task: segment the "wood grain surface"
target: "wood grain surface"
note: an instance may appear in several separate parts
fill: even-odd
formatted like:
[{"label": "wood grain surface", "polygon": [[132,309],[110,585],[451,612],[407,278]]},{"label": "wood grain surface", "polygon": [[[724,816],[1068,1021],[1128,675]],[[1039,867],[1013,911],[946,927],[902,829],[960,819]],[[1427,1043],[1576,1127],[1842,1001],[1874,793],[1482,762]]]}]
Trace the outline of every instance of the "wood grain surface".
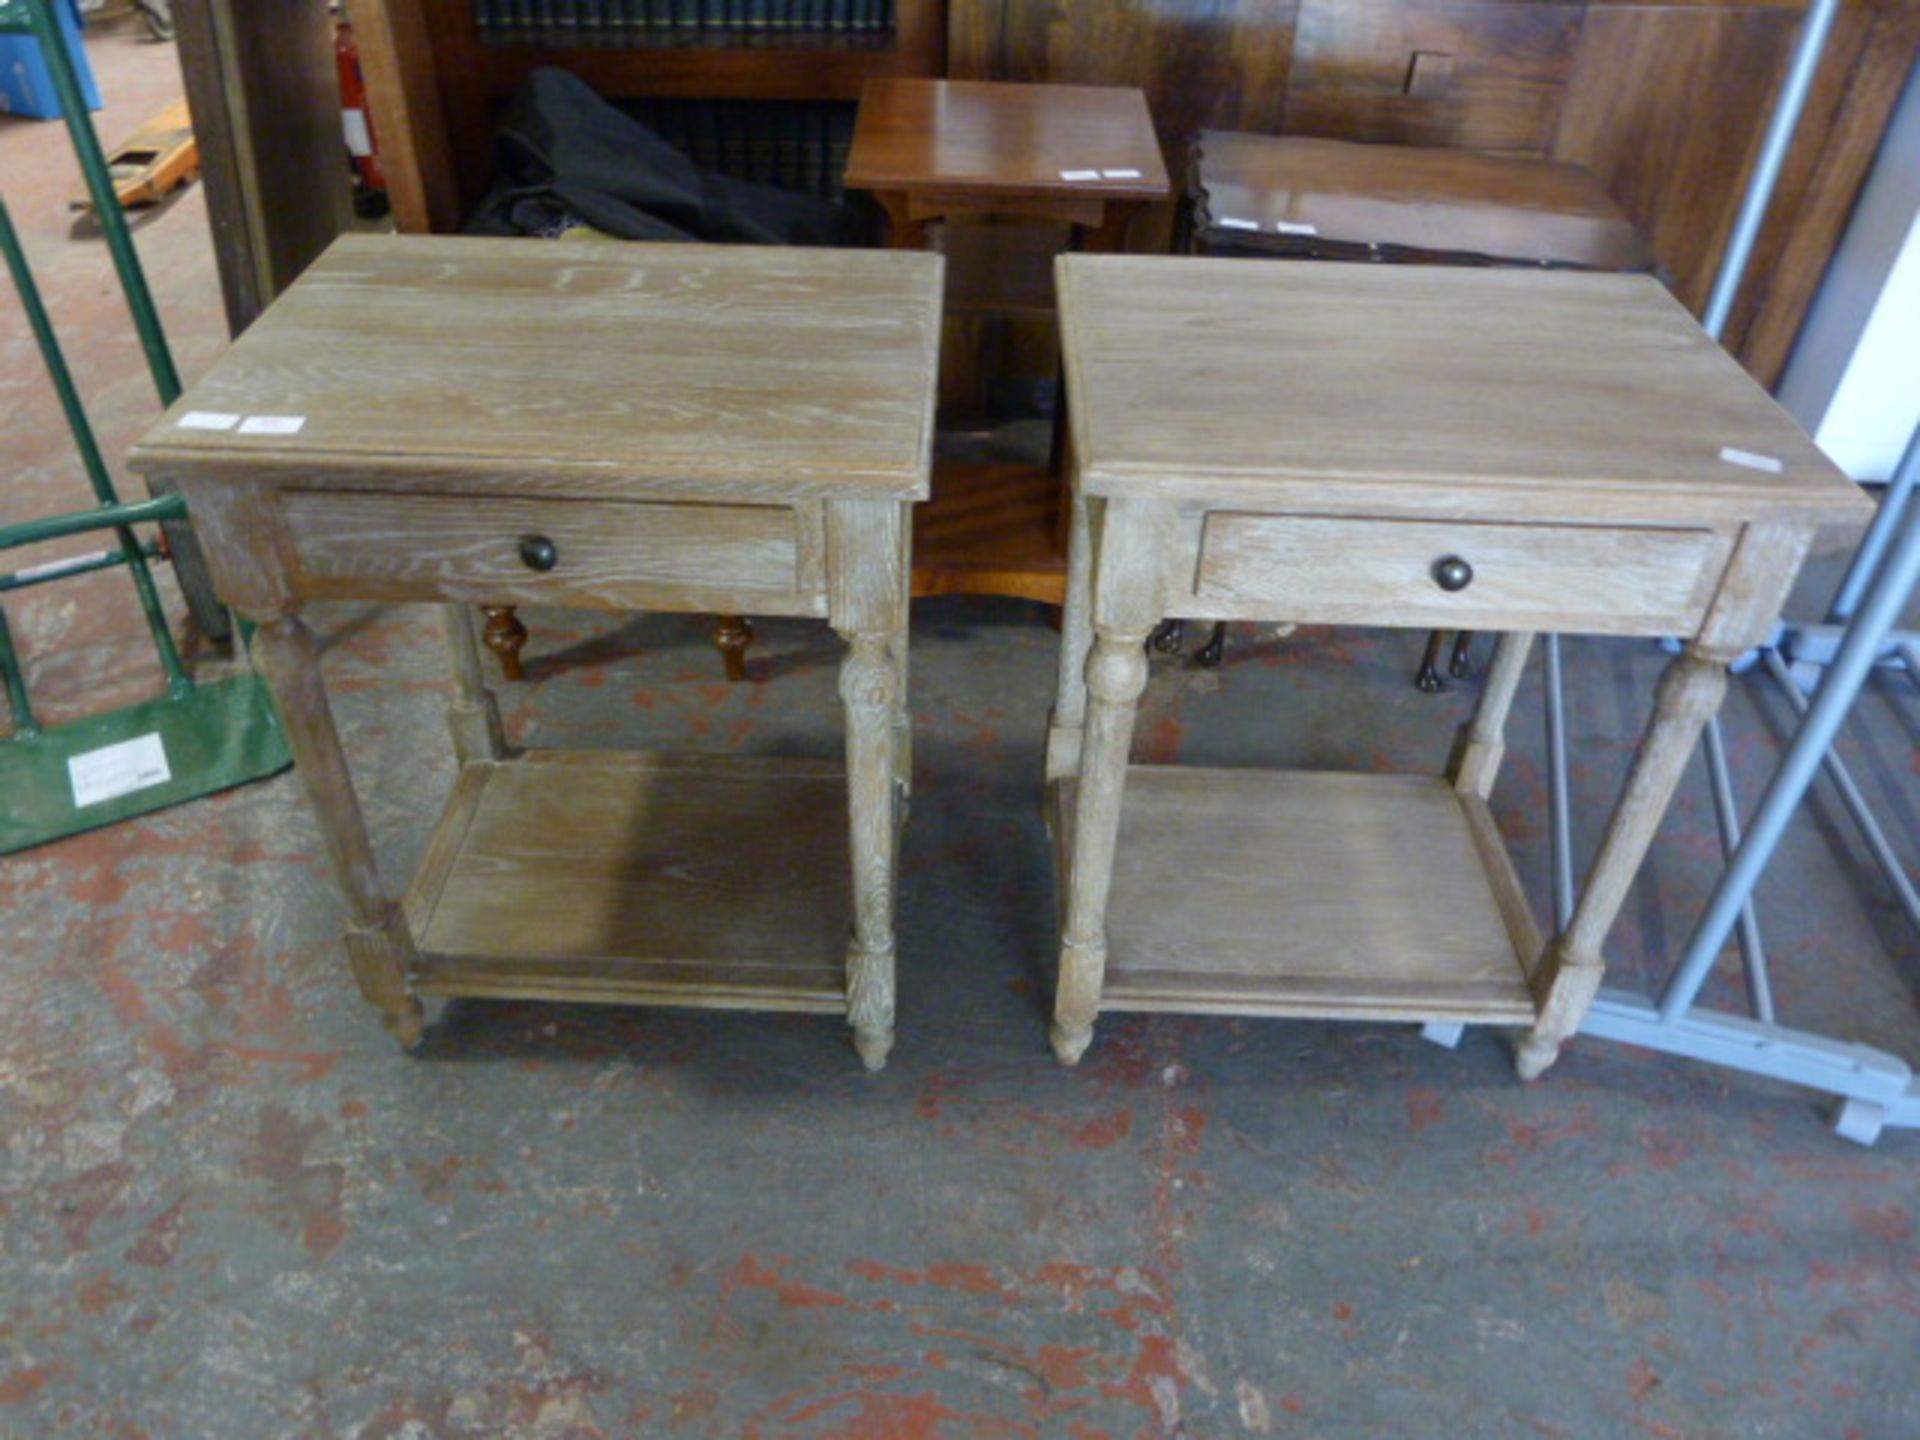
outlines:
[{"label": "wood grain surface", "polygon": [[[1080,483],[1096,494],[1144,494],[1266,507],[1410,514],[1624,521],[1687,518],[1692,524],[1774,518],[1854,523],[1867,513],[1861,493],[1653,278],[1635,275],[1074,255],[1057,262],[1064,345]],[[1779,474],[1727,461],[1723,446],[1777,460]]]},{"label": "wood grain surface", "polygon": [[[359,598],[407,600],[430,596],[471,602],[572,605],[606,609],[687,608],[812,615],[826,613],[820,588],[800,585],[800,534],[806,521],[818,525],[817,508],[575,501],[486,496],[290,490],[283,494],[282,509],[295,559],[295,587],[306,598],[347,593]],[[531,537],[546,540],[556,553],[551,570],[531,570],[518,550]]]},{"label": "wood grain surface", "polygon": [[844,1010],[843,956],[850,917],[843,771],[836,761],[536,751],[508,765],[467,765],[406,904],[420,944],[415,988],[425,993]]},{"label": "wood grain surface", "polygon": [[[1144,95],[1135,88],[1006,84],[959,80],[888,79],[869,81],[863,93],[845,181],[853,189],[900,191],[963,189],[1000,195],[1059,195],[1074,198],[1166,199],[1171,188]],[[1091,179],[1067,180],[1061,172],[1138,171],[1128,178],[1100,174]]]},{"label": "wood grain surface", "polygon": [[1507,261],[1541,262],[1611,270],[1647,269],[1652,257],[1632,225],[1592,175],[1577,165],[1428,146],[1362,144],[1313,138],[1210,131],[1201,134],[1193,159],[1196,188],[1196,226],[1207,227],[1227,219],[1253,222],[1253,231],[1236,226],[1221,238],[1239,243],[1287,241],[1304,224],[1324,242],[1395,246],[1438,254],[1466,254]]},{"label": "wood grain surface", "polygon": [[[1585,633],[1693,633],[1704,614],[1730,546],[1720,534],[1705,529],[1498,524],[1290,515],[1253,515],[1218,510],[1205,520],[1195,591],[1200,619],[1213,607],[1224,618],[1272,618],[1292,623],[1392,623],[1405,626],[1482,629],[1550,625]],[[1473,574],[1466,588],[1450,592],[1438,585],[1432,567],[1447,556],[1467,561]],[[1176,599],[1169,602],[1177,614],[1189,613]]]},{"label": "wood grain surface", "polygon": [[[191,466],[280,475],[353,461],[371,477],[456,471],[468,488],[560,479],[578,495],[729,490],[920,498],[926,494],[942,268],[938,256],[857,251],[350,235],[339,240],[209,371],[134,450],[134,465],[151,472]],[[178,421],[193,411],[302,418],[298,434],[258,434],[185,428]]]},{"label": "wood grain surface", "polygon": [[1108,972],[1102,1007],[1389,1018],[1533,1019],[1525,977],[1461,804],[1445,781],[1429,777],[1136,766],[1129,771],[1107,920]]}]

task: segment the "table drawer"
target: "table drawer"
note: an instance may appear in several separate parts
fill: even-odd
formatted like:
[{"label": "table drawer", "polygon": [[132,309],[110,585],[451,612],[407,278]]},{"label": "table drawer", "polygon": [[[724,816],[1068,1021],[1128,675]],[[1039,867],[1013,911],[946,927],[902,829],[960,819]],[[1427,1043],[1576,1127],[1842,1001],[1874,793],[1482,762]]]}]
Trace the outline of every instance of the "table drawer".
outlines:
[{"label": "table drawer", "polygon": [[1489,629],[1546,629],[1602,633],[1692,633],[1704,614],[1729,547],[1714,531],[1682,528],[1620,528],[1214,512],[1205,517],[1194,589],[1202,615],[1308,622]]},{"label": "table drawer", "polygon": [[482,496],[289,489],[282,496],[282,510],[294,557],[295,585],[303,596],[339,595],[392,600],[440,599],[482,603],[575,605],[596,608],[737,610],[758,613],[823,614],[825,589],[818,576],[818,545],[804,543],[803,527],[817,516],[782,506],[635,503]]}]

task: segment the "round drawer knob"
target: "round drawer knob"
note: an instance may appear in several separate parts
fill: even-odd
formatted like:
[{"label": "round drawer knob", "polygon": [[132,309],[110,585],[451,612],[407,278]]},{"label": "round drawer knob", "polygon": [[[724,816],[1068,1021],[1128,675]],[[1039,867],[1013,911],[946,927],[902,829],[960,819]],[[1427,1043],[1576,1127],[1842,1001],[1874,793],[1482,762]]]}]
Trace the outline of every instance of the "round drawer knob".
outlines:
[{"label": "round drawer knob", "polygon": [[1436,584],[1443,590],[1449,592],[1463,591],[1472,581],[1474,572],[1470,564],[1461,557],[1450,555],[1437,560],[1432,567],[1432,576]]},{"label": "round drawer knob", "polygon": [[529,569],[542,572],[554,570],[558,560],[557,549],[551,540],[542,535],[532,535],[521,538],[518,548],[519,557]]}]

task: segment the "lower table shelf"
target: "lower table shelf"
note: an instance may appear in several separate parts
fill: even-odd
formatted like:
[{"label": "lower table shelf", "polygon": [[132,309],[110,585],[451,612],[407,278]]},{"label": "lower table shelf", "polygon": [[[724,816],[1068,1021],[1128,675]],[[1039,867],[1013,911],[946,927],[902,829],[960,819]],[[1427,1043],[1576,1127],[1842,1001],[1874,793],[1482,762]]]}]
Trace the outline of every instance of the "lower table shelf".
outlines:
[{"label": "lower table shelf", "polygon": [[844,958],[851,916],[846,779],[838,762],[778,757],[662,756],[629,752],[542,751],[464,767],[405,904],[418,955],[413,985],[419,994],[845,1012]]},{"label": "lower table shelf", "polygon": [[[1484,804],[1431,777],[1136,766],[1128,774],[1108,914],[1108,963],[1101,1008],[1357,1019],[1529,1024],[1537,1013],[1526,975],[1540,944],[1517,881]],[[1055,833],[1066,856],[1074,790],[1071,781],[1054,787]]]}]

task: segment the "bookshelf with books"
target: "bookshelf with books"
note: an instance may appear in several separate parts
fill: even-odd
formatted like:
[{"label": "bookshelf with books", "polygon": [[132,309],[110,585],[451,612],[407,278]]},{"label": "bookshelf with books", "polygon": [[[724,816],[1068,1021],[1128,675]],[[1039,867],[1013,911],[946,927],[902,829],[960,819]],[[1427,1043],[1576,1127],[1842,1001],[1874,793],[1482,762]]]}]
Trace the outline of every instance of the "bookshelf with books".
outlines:
[{"label": "bookshelf with books", "polygon": [[[780,106],[745,102],[791,102],[792,135],[779,140],[789,158],[774,162],[796,173],[799,189],[837,189],[836,140],[844,144],[845,122],[830,115],[838,102],[848,117],[868,78],[944,74],[947,0],[354,0],[351,8],[397,226],[404,232],[446,233],[456,230],[489,183],[494,115],[534,69],[549,64],[568,69],[609,99],[630,109],[664,107],[646,121],[665,133],[673,129],[672,101],[712,101],[722,148],[772,143]],[[794,159],[795,147],[822,136],[817,159]]]}]

